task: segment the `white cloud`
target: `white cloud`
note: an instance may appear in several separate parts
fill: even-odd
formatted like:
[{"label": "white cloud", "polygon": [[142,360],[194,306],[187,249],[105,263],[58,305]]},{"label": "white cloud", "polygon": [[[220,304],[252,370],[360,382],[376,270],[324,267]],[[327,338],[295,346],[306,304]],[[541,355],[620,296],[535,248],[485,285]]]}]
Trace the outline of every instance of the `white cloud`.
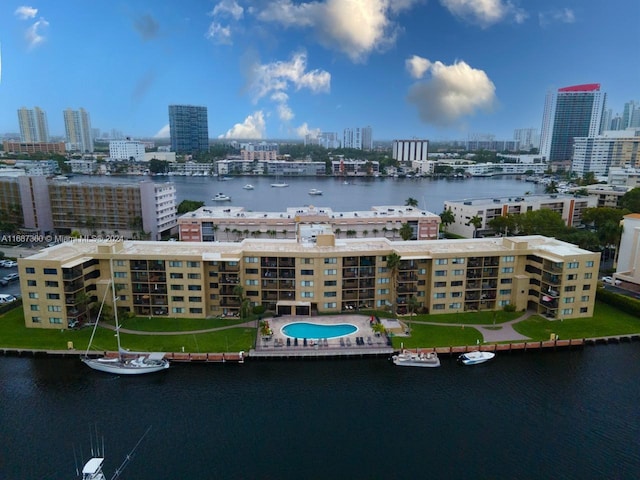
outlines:
[{"label": "white cloud", "polygon": [[154,136],[154,138],[169,138],[170,136],[170,126],[171,125],[167,124],[161,128]]},{"label": "white cloud", "polygon": [[265,136],[266,126],[263,111],[256,111],[251,115],[247,116],[243,123],[238,123],[236,124],[224,134],[219,136],[218,138],[232,139],[261,139]]},{"label": "white cloud", "polygon": [[230,45],[233,43],[231,37],[232,37],[231,28],[228,26],[224,26],[216,22],[212,22],[210,25],[205,37],[211,40],[215,43],[225,45]]},{"label": "white cloud", "polygon": [[45,38],[41,33],[41,30],[49,26],[49,22],[44,19],[45,18],[41,18],[25,31],[25,35],[29,48],[34,48],[43,42],[44,42]]},{"label": "white cloud", "polygon": [[495,91],[495,86],[484,71],[473,68],[463,61],[458,61],[451,65],[446,65],[439,61],[431,63],[429,68],[430,78],[411,86],[407,99],[412,104],[416,106],[421,120],[426,123],[443,126],[448,126],[453,124],[462,117],[474,114],[479,110],[491,110],[496,100]]},{"label": "white cloud", "polygon": [[320,128],[312,129],[310,129],[308,125],[305,121],[304,123],[295,129],[296,133],[299,137],[303,138],[307,135],[311,135],[312,138],[316,138],[320,135],[321,131]]},{"label": "white cloud", "polygon": [[279,117],[282,121],[287,122],[288,122],[293,119],[295,115],[294,114],[291,108],[286,104],[279,104],[277,107]]},{"label": "white cloud", "polygon": [[268,7],[257,14],[259,20],[282,24],[286,27],[312,28],[319,42],[329,48],[344,52],[353,62],[364,61],[372,51],[383,51],[394,44],[399,27],[393,20],[392,16],[410,8],[420,0],[333,0],[317,1],[295,4],[290,0],[279,0],[269,3]]},{"label": "white cloud", "polygon": [[576,19],[574,11],[568,8],[553,10],[545,12],[540,12],[538,16],[539,18],[539,24],[542,26],[546,26],[552,23],[566,23],[570,24],[575,22]]},{"label": "white cloud", "polygon": [[256,101],[265,96],[273,92],[281,92],[292,86],[297,90],[305,88],[314,93],[327,92],[330,90],[331,74],[323,70],[318,70],[306,71],[307,63],[307,58],[306,53],[301,52],[293,55],[291,61],[287,62],[279,61],[267,64],[258,64],[253,67],[251,83],[251,88],[254,92]]},{"label": "white cloud", "polygon": [[510,1],[498,0],[440,0],[440,3],[446,8],[455,16],[485,28],[495,24],[508,18],[512,18],[517,23],[521,23],[527,18],[528,14],[523,10],[513,5]]},{"label": "white cloud", "polygon": [[242,19],[244,10],[235,0],[222,0],[215,6],[210,15],[213,16],[229,16],[236,20]]},{"label": "white cloud", "polygon": [[405,65],[408,71],[412,77],[418,79],[423,77],[424,73],[428,70],[431,65],[430,61],[422,57],[414,55],[405,61]]},{"label": "white cloud", "polygon": [[14,14],[20,18],[21,19],[28,19],[33,18],[37,15],[38,9],[30,6],[20,6],[15,10]]}]

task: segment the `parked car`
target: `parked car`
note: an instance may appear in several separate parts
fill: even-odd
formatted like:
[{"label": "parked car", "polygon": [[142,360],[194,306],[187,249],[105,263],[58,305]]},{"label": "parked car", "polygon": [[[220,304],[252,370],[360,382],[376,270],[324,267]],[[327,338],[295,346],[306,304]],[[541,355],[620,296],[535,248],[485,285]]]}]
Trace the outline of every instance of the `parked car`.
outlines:
[{"label": "parked car", "polygon": [[3,281],[9,282],[14,281],[19,279],[19,274],[17,273],[11,273],[2,278]]},{"label": "parked car", "polygon": [[616,279],[615,282],[611,276],[605,276],[601,278],[601,280],[602,282],[607,283],[611,285],[615,285],[617,286],[621,284],[622,283],[621,281]]},{"label": "parked car", "polygon": [[6,268],[18,267],[18,263],[15,261],[9,260],[5,260],[2,262],[2,266]]},{"label": "parked car", "polygon": [[9,303],[17,300],[17,297],[13,296],[15,295],[5,294],[0,294],[0,304]]}]

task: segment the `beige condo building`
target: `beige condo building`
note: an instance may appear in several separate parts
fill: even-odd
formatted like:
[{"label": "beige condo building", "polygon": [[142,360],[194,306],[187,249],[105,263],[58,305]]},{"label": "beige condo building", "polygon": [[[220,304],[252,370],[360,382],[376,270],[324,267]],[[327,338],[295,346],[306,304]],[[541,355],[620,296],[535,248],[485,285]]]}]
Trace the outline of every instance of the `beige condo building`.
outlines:
[{"label": "beige condo building", "polygon": [[[397,241],[381,238],[359,239],[337,239],[328,225],[306,225],[299,229],[297,239],[247,239],[240,242],[154,242],[136,241],[114,242],[79,241],[60,244],[18,261],[26,326],[30,328],[63,328],[89,319],[89,305],[99,306],[110,281],[116,286],[119,311],[150,317],[200,318],[238,314],[241,304],[238,286],[242,287],[242,295],[251,306],[261,305],[270,311],[285,315],[329,314],[360,309],[392,309],[402,315],[415,310],[434,314],[502,309],[506,305],[514,305],[517,310],[529,309],[555,319],[591,317],[594,311],[599,255],[555,239],[538,236],[461,240]],[[401,257],[397,268],[389,268],[388,259],[393,253]]]}]

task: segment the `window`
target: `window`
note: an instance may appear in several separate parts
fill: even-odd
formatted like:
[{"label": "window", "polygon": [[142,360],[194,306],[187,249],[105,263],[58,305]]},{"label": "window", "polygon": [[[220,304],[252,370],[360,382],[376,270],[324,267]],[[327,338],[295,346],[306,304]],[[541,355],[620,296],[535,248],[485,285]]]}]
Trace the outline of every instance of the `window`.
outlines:
[{"label": "window", "polygon": [[582,290],[585,291],[590,290],[591,286],[590,284],[584,284]]},{"label": "window", "polygon": [[183,274],[181,273],[171,272],[170,274],[170,278],[173,279],[180,279],[184,278]]},{"label": "window", "polygon": [[218,272],[214,271],[209,271],[208,276],[211,277],[218,277]]},{"label": "window", "polygon": [[463,285],[463,281],[457,280],[459,281],[452,281],[451,284],[452,287],[462,286]]},{"label": "window", "polygon": [[447,265],[448,261],[448,259],[435,259],[435,264],[438,265]]},{"label": "window", "polygon": [[563,299],[563,303],[568,304],[574,303],[575,297],[566,297]]},{"label": "window", "polygon": [[586,261],[585,264],[586,267],[591,268],[594,266],[594,261]]},{"label": "window", "polygon": [[438,282],[434,282],[434,287],[437,288],[442,288],[446,287],[447,283],[445,282],[440,281]]},{"label": "window", "polygon": [[443,304],[434,304],[433,306],[433,310],[443,310],[445,309],[445,305]]},{"label": "window", "polygon": [[185,310],[184,307],[173,307],[172,309],[172,313],[176,314],[180,314],[184,313]]},{"label": "window", "polygon": [[461,257],[457,258],[453,258],[452,260],[452,264],[463,264],[465,263],[465,259]]},{"label": "window", "polygon": [[572,292],[576,291],[576,287],[575,285],[571,285],[569,286],[565,286],[564,289],[565,292]]},{"label": "window", "polygon": [[198,296],[189,296],[189,302],[198,302],[196,303],[202,302],[202,297]]},{"label": "window", "polygon": [[513,273],[514,269],[513,267],[503,267],[501,270],[502,273]]},{"label": "window", "polygon": [[331,291],[327,291],[329,292],[324,292],[324,297],[335,297],[337,296],[337,292]]},{"label": "window", "polygon": [[120,267],[124,267],[125,265],[125,260],[114,260],[114,266]]},{"label": "window", "polygon": [[336,264],[337,262],[337,258],[333,257],[327,257],[329,258],[324,258],[324,264]]},{"label": "window", "polygon": [[[188,268],[199,268],[200,266],[200,262],[198,261],[188,261],[187,260],[186,265]],[[229,265],[231,265],[231,263],[237,264],[237,262],[229,262]]]},{"label": "window", "polygon": [[[44,268],[43,271],[45,275],[57,275],[57,269],[55,268]],[[29,269],[27,268],[27,273],[31,273],[28,271]]]},{"label": "window", "polygon": [[591,279],[593,275],[592,273],[585,273],[584,275],[584,279]]},{"label": "window", "polygon": [[258,263],[258,257],[244,257],[245,264],[246,263]]},{"label": "window", "polygon": [[37,285],[37,284],[36,280],[27,280],[27,286],[32,287],[36,287]]},{"label": "window", "polygon": [[258,284],[258,280],[256,279],[248,279],[245,281],[246,285],[251,286],[257,286]]},{"label": "window", "polygon": [[570,269],[574,269],[579,268],[579,262],[570,262],[568,263],[567,264],[567,268]]},{"label": "window", "polygon": [[179,291],[184,290],[184,285],[173,284],[170,286],[171,290],[174,290]]},{"label": "window", "polygon": [[189,308],[189,313],[194,314],[202,314],[202,308],[198,307],[191,307],[193,308]]},{"label": "window", "polygon": [[199,285],[189,285],[188,288],[189,291],[201,291],[202,287]]},{"label": "window", "polygon": [[58,281],[45,281],[45,287],[47,287],[58,288],[59,284]]},{"label": "window", "polygon": [[315,259],[311,258],[303,258],[301,263],[307,265],[311,265],[315,262],[312,261]]},{"label": "window", "polygon": [[28,298],[36,299],[39,298],[38,293],[34,292],[29,292],[28,294]]},{"label": "window", "polygon": [[451,295],[452,298],[458,298],[462,296],[462,292],[452,292]]},{"label": "window", "polygon": [[581,296],[581,301],[584,302],[588,302],[590,298],[590,296],[588,295],[585,295]]},{"label": "window", "polygon": [[60,312],[62,311],[62,307],[57,305],[49,305],[46,309],[50,312]]},{"label": "window", "polygon": [[572,308],[568,308],[566,309],[562,309],[561,314],[564,315],[571,315],[573,313],[573,309]]},{"label": "window", "polygon": [[390,283],[390,279],[388,278],[378,278],[377,281],[378,284],[386,284]]},{"label": "window", "polygon": [[56,317],[49,317],[49,322],[52,324],[62,324],[62,318]]},{"label": "window", "polygon": [[209,288],[211,288],[215,289],[219,288],[219,284],[217,283],[209,283]]},{"label": "window", "polygon": [[180,268],[182,267],[182,261],[169,261],[169,267]]},{"label": "window", "polygon": [[511,293],[511,289],[501,289],[500,291],[499,289],[499,294],[502,295],[510,295]]},{"label": "window", "polygon": [[328,303],[324,303],[324,308],[327,309],[335,309],[337,307],[337,303],[335,302],[330,302]]},{"label": "window", "polygon": [[304,269],[301,270],[301,275],[309,276],[313,276],[314,274],[314,270]]},{"label": "window", "polygon": [[423,291],[419,291],[416,293],[416,297],[425,297],[425,292]]},{"label": "window", "polygon": [[506,263],[510,263],[515,261],[515,256],[503,256],[502,259],[502,261]]},{"label": "window", "polygon": [[442,292],[444,293],[435,293],[433,297],[437,299],[446,298],[446,293]]},{"label": "window", "polygon": [[427,271],[425,268],[421,268],[419,269],[418,270],[418,274],[421,275],[425,275]]},{"label": "window", "polygon": [[60,298],[60,294],[56,293],[47,293],[46,296],[47,299],[52,300],[59,300]]},{"label": "window", "polygon": [[171,298],[173,302],[182,302],[184,301],[184,297],[182,296],[172,296],[172,298]]},{"label": "window", "polygon": [[389,270],[385,267],[378,267],[378,273],[382,274],[387,272]]},{"label": "window", "polygon": [[200,273],[189,273],[187,278],[190,279],[200,279],[201,277]]},{"label": "window", "polygon": [[324,282],[324,286],[337,286],[337,281],[335,280],[325,280]]},{"label": "window", "polygon": [[127,272],[114,272],[114,277],[117,278],[126,278],[127,276]]},{"label": "window", "polygon": [[314,294],[314,292],[302,292],[301,296],[303,297],[301,298],[313,298]]},{"label": "window", "polygon": [[385,295],[389,294],[389,289],[378,289],[377,292],[378,295]]},{"label": "window", "polygon": [[505,306],[510,304],[510,301],[508,300],[500,300],[498,303],[499,306]]},{"label": "window", "polygon": [[451,303],[449,306],[450,309],[460,309],[462,306],[462,304],[457,302],[455,303]]},{"label": "window", "polygon": [[512,284],[513,280],[512,278],[502,278],[500,281],[501,284]]},{"label": "window", "polygon": [[575,280],[577,279],[577,275],[575,274],[571,274],[567,275],[567,280],[570,281]]},{"label": "window", "polygon": [[304,287],[313,287],[313,281],[312,281],[305,280],[301,281],[301,286]]},{"label": "window", "polygon": [[33,311],[39,311],[39,305],[37,305],[31,304],[30,306],[30,310]]},{"label": "window", "polygon": [[455,276],[459,276],[464,275],[464,270],[462,269],[456,269],[451,273]]},{"label": "window", "polygon": [[247,275],[255,275],[259,273],[259,270],[254,268],[248,268],[244,270]]},{"label": "window", "polygon": [[31,319],[32,323],[41,323],[41,318],[38,316],[32,316]]},{"label": "window", "polygon": [[247,296],[250,297],[257,297],[259,296],[259,292],[258,291],[248,290],[246,293]]},{"label": "window", "polygon": [[27,274],[35,274],[35,268],[33,267],[26,267],[25,271],[26,271]]},{"label": "window", "polygon": [[328,269],[324,270],[324,275],[337,275],[337,270],[335,269]]},{"label": "window", "polygon": [[581,307],[580,309],[580,313],[587,313],[588,311],[588,307]]},{"label": "window", "polygon": [[435,276],[445,276],[447,275],[447,271],[445,270],[436,270],[435,272]]}]

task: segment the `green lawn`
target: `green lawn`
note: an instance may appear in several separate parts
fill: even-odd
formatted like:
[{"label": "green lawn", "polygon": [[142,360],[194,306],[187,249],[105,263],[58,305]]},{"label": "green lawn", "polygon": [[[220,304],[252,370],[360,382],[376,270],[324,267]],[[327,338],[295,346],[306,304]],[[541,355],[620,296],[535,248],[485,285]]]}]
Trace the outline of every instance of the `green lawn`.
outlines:
[{"label": "green lawn", "polygon": [[[411,317],[411,321],[422,321],[434,323],[476,325],[487,325],[498,324],[506,322],[522,316],[524,312],[485,311],[480,312],[463,312],[451,314],[423,315],[416,315]],[[399,318],[405,323],[409,323],[409,316]]]},{"label": "green lawn", "polygon": [[198,319],[158,318],[154,317],[150,318],[144,317],[133,317],[135,318],[126,319],[121,322],[121,328],[138,331],[159,332],[185,332],[218,328],[247,322],[249,319],[228,318]]},{"label": "green lawn", "polygon": [[402,343],[405,348],[430,347],[444,347],[464,345],[475,345],[477,340],[483,341],[483,336],[477,329],[469,327],[464,328],[460,327],[425,325],[412,324],[410,337],[394,337],[392,340],[394,348],[399,349]]}]

